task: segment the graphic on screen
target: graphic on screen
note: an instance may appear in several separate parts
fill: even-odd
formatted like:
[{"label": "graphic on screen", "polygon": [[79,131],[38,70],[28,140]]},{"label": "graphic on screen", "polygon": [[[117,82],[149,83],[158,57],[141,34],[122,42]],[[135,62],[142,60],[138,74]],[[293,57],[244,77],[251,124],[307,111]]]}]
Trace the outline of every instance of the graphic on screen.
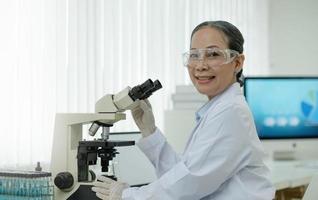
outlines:
[{"label": "graphic on screen", "polygon": [[301,107],[303,114],[307,119],[309,124],[317,125],[318,123],[318,92],[313,90],[312,90],[308,92],[307,100],[303,100],[301,103]]},{"label": "graphic on screen", "polygon": [[244,90],[246,99],[253,114],[257,130],[260,138],[264,139],[269,138],[309,138],[318,137],[318,78],[255,78],[247,78],[245,83]]}]

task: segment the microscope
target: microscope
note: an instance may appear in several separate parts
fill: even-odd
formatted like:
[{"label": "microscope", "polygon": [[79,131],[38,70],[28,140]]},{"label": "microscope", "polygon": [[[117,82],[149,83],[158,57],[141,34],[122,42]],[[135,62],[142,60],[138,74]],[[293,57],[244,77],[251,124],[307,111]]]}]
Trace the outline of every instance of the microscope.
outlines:
[{"label": "microscope", "polygon": [[[128,87],[116,94],[107,94],[97,101],[95,105],[95,113],[56,113],[51,161],[51,170],[54,181],[54,200],[93,200],[98,199],[93,191],[91,191],[92,183],[96,178],[95,173],[89,169],[89,165],[96,165],[99,157],[100,159],[101,171],[106,174],[109,170],[110,161],[118,154],[116,147],[127,146],[134,145],[134,141],[113,141],[109,140],[109,131],[111,126],[115,123],[126,118],[124,111],[132,109],[137,105],[137,101],[148,98],[154,92],[162,87],[158,80],[154,81],[149,79],[143,83],[132,88]],[[82,140],[82,126],[86,124],[91,124],[87,134],[94,136],[100,128],[102,129],[101,138],[92,140]],[[109,177],[116,180],[114,175]]]}]

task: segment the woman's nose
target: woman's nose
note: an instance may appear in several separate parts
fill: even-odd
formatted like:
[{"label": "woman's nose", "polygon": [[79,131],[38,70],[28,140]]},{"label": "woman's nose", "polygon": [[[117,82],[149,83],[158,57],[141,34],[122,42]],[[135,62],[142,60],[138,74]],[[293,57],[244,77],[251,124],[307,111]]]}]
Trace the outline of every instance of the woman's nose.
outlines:
[{"label": "woman's nose", "polygon": [[209,68],[205,59],[200,59],[197,64],[195,68],[195,69],[200,71],[207,70]]}]

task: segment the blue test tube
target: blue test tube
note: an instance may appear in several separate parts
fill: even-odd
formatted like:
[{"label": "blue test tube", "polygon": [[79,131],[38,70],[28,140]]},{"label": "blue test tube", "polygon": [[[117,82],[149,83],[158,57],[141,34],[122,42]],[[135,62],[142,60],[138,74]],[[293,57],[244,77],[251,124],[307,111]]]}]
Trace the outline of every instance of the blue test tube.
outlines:
[{"label": "blue test tube", "polygon": [[4,177],[0,176],[0,200],[1,198],[1,194],[3,194],[3,186],[4,188],[3,183],[3,178]]},{"label": "blue test tube", "polygon": [[7,182],[6,187],[6,194],[9,195],[10,195],[12,191],[11,187],[12,189],[11,184],[11,178],[9,177],[6,178],[6,184]]}]

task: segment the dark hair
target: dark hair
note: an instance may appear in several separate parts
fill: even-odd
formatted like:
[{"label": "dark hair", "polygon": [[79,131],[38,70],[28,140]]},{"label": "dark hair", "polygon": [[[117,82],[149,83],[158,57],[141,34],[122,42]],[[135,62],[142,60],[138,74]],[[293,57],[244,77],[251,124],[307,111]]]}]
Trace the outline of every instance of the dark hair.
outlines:
[{"label": "dark hair", "polygon": [[[214,28],[222,32],[226,37],[228,41],[228,45],[230,49],[234,50],[240,53],[243,53],[243,49],[244,39],[242,35],[242,34],[237,27],[230,23],[225,21],[206,21],[196,26],[191,35],[191,41],[194,34],[195,33],[199,30],[206,27]],[[238,83],[239,81],[240,86],[244,86],[244,82],[243,69],[241,69],[236,75],[236,79]]]}]

